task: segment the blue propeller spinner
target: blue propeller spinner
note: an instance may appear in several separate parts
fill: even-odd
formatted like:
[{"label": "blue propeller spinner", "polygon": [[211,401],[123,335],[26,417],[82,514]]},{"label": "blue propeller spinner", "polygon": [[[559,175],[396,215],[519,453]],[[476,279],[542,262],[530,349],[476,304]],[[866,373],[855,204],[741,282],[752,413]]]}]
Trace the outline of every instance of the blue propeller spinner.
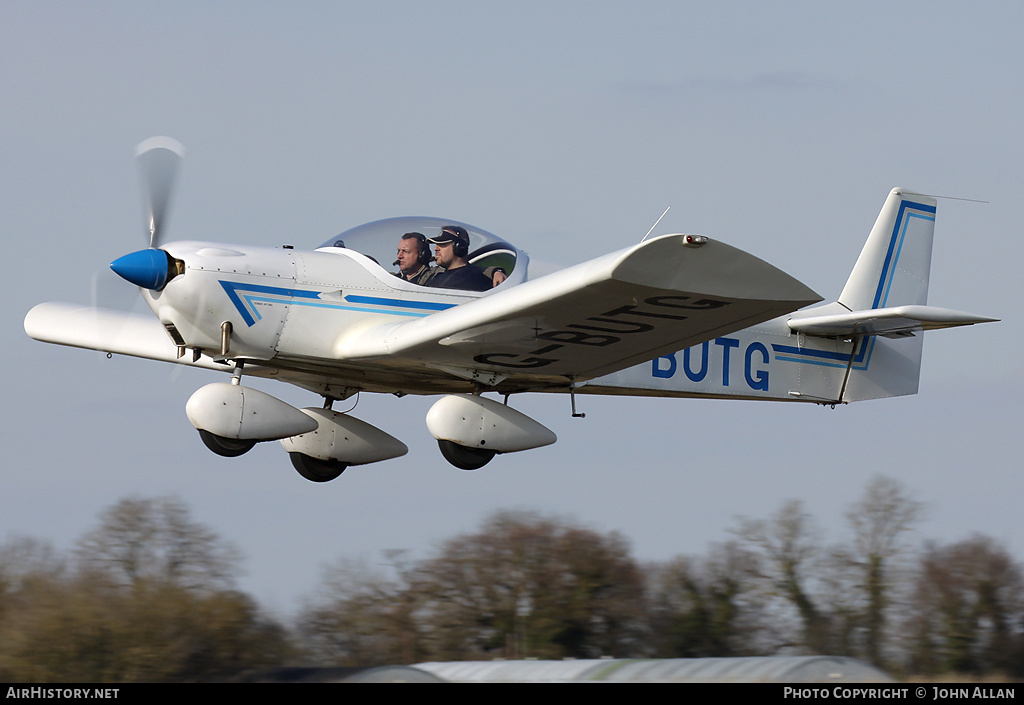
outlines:
[{"label": "blue propeller spinner", "polygon": [[121,277],[131,283],[143,288],[158,291],[162,290],[168,281],[169,271],[169,259],[167,254],[164,250],[149,248],[124,255],[112,262],[109,267]]}]

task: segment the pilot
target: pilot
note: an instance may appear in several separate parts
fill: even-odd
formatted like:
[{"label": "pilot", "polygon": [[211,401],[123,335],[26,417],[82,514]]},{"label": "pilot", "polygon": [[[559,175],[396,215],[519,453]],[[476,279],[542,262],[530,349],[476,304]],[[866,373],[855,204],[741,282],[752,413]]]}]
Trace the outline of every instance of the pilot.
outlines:
[{"label": "pilot", "polygon": [[396,264],[401,269],[396,275],[405,280],[418,285],[424,285],[440,271],[429,264],[433,259],[425,236],[418,232],[411,232],[403,235],[398,246]]},{"label": "pilot", "polygon": [[507,272],[501,267],[492,266],[483,270],[486,276],[490,278],[494,287],[496,287],[507,279]]},{"label": "pilot", "polygon": [[438,236],[427,240],[435,246],[435,260],[444,270],[433,277],[428,284],[432,287],[484,291],[490,289],[494,285],[491,279],[479,269],[470,265],[466,259],[469,248],[469,237],[467,231],[460,226],[445,225]]}]

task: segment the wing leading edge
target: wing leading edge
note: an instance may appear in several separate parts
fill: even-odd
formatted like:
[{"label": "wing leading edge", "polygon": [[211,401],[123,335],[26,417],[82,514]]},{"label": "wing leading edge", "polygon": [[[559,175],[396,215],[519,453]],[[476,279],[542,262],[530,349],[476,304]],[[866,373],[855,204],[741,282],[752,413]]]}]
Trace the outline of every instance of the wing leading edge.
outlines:
[{"label": "wing leading edge", "polygon": [[609,373],[765,321],[822,300],[815,292],[780,270],[743,251],[713,240],[697,244],[687,235],[666,235],[414,321],[343,332],[335,342],[336,359],[401,366],[431,367],[470,379],[519,380],[525,385],[564,384],[566,378],[581,381]]},{"label": "wing leading edge", "polygon": [[115,310],[88,307],[70,303],[51,302],[35,305],[27,315],[23,324],[27,334],[38,341],[181,364],[223,371],[226,367],[205,357],[195,361],[180,358],[176,347],[159,321],[151,316],[134,314]]}]

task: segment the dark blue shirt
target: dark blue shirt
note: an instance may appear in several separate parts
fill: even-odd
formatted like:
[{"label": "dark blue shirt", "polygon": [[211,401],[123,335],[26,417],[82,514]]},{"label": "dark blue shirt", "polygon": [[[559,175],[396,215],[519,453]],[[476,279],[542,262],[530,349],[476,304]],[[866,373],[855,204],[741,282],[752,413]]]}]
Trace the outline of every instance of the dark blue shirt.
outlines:
[{"label": "dark blue shirt", "polygon": [[458,289],[474,291],[484,291],[492,288],[492,281],[480,270],[470,265],[466,265],[458,268],[444,270],[431,278],[426,284],[431,287]]}]

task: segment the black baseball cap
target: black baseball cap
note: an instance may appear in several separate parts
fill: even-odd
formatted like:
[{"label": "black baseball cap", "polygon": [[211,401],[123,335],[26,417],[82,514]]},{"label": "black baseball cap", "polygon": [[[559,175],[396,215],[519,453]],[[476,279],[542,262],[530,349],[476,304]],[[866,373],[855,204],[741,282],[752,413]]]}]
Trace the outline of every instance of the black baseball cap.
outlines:
[{"label": "black baseball cap", "polygon": [[450,243],[459,242],[469,246],[469,237],[467,231],[460,226],[451,225],[447,225],[442,228],[440,235],[428,239],[429,243],[442,245]]}]

